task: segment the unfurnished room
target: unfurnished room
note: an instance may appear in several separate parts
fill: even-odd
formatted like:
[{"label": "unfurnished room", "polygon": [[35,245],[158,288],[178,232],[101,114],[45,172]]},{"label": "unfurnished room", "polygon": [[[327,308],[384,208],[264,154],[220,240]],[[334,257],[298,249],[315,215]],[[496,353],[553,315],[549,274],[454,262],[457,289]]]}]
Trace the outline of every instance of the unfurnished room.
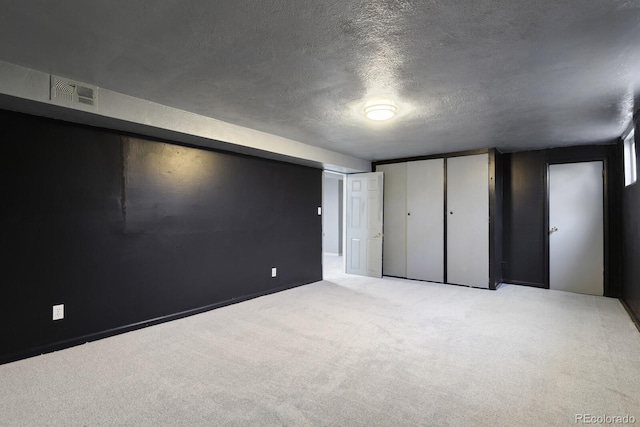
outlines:
[{"label": "unfurnished room", "polygon": [[454,1],[369,0],[93,2],[35,0],[0,4],[0,191],[1,209],[0,426],[497,426],[632,425],[640,422],[640,193],[636,136],[640,130],[640,2],[629,0]]}]

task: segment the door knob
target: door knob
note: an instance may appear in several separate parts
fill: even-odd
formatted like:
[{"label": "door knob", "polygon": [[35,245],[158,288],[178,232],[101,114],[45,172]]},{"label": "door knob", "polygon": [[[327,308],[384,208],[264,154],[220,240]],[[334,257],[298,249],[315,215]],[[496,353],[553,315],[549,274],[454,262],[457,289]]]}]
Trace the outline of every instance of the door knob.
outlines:
[{"label": "door knob", "polygon": [[555,226],[551,228],[549,232],[550,235],[552,233],[558,231],[558,228]]},{"label": "door knob", "polygon": [[382,237],[382,233],[380,232],[378,233],[377,234],[373,236],[373,238],[377,238]]}]

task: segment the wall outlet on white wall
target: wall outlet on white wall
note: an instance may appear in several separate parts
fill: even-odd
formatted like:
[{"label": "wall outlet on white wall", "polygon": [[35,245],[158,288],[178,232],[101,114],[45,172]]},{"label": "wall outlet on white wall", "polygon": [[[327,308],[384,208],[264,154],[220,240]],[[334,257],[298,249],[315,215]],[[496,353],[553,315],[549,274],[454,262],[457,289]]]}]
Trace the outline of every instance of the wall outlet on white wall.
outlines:
[{"label": "wall outlet on white wall", "polygon": [[53,320],[60,320],[64,318],[64,304],[60,304],[58,305],[54,305],[53,308]]},{"label": "wall outlet on white wall", "polygon": [[272,278],[276,277],[277,273],[277,268],[275,267],[274,266],[271,270],[271,276]]}]

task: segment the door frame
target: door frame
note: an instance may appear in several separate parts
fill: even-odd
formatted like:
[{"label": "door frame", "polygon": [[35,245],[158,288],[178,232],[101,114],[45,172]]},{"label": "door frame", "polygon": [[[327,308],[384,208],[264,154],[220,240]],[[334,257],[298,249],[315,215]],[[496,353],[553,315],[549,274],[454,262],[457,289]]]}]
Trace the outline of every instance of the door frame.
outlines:
[{"label": "door frame", "polygon": [[610,243],[609,216],[609,160],[607,156],[586,156],[576,160],[545,160],[545,166],[544,181],[543,188],[545,189],[544,206],[544,227],[543,231],[544,251],[545,285],[545,289],[550,289],[550,262],[549,258],[550,248],[549,229],[550,225],[549,216],[550,172],[550,165],[582,163],[598,161],[602,161],[603,165],[603,175],[602,179],[603,191],[603,253],[603,296],[610,296],[610,254],[609,247]]},{"label": "door frame", "polygon": [[338,180],[342,182],[342,200],[340,201],[342,204],[342,209],[341,214],[338,219],[339,224],[339,228],[341,231],[340,235],[343,261],[342,264],[342,272],[344,273],[346,270],[345,251],[346,253],[346,236],[344,227],[346,223],[346,207],[345,209],[346,197],[345,191],[346,187],[346,178],[347,174],[324,169],[322,172],[322,181],[321,190],[322,194],[321,203],[321,219],[322,229],[321,233],[322,241],[322,257],[321,261],[323,268],[323,274],[324,272],[324,235],[325,231],[324,226],[325,204],[324,193],[325,179],[325,175],[334,175]]}]

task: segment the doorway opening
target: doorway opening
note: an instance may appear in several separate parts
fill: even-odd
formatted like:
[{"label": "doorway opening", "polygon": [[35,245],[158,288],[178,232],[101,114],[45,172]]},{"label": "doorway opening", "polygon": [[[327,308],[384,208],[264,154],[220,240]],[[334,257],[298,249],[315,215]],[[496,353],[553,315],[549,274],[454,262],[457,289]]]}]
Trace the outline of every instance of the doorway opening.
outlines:
[{"label": "doorway opening", "polygon": [[325,171],[323,172],[322,193],[322,235],[323,259],[323,277],[325,280],[335,275],[344,273],[344,258],[345,238],[344,234],[345,212],[344,208],[345,204],[345,175],[340,173]]}]

